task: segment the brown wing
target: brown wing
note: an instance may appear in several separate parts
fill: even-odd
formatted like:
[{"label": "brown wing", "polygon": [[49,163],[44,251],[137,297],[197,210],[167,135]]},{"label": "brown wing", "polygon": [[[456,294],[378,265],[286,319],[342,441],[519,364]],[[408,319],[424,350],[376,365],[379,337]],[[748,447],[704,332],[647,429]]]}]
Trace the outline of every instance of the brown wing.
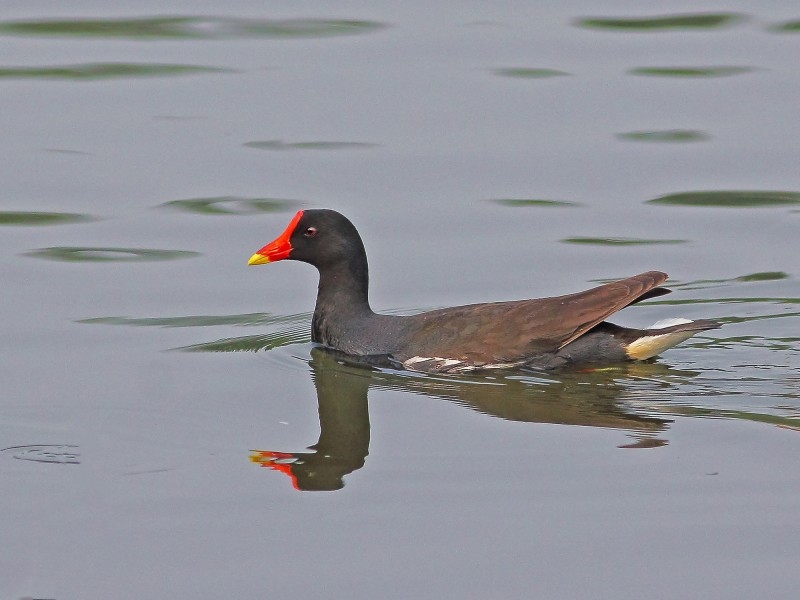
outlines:
[{"label": "brown wing", "polygon": [[499,360],[512,360],[541,353],[554,352],[578,338],[606,318],[646,295],[667,279],[667,274],[656,271],[650,271],[636,276],[602,285],[582,292],[551,298],[471,305],[428,312],[411,318],[416,322],[405,344],[410,355],[448,357],[481,362],[495,362]]},{"label": "brown wing", "polygon": [[567,323],[571,326],[575,326],[574,332],[559,344],[560,348],[575,340],[596,325],[623,308],[634,302],[651,290],[666,281],[668,277],[666,273],[655,271],[650,271],[629,278],[613,282],[582,292],[568,296],[568,305],[574,307],[574,311],[569,309]]}]

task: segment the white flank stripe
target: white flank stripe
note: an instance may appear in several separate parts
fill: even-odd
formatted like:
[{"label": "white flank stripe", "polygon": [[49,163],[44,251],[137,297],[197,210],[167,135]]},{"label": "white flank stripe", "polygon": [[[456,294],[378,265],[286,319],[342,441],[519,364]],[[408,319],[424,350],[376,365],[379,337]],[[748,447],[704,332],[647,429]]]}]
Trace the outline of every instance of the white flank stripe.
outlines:
[{"label": "white flank stripe", "polygon": [[427,361],[432,359],[428,358],[427,358],[419,356],[415,356],[411,358],[406,360],[403,364],[406,366],[410,366],[418,362]]},{"label": "white flank stripe", "polygon": [[425,372],[434,371],[443,371],[448,372],[452,370],[456,371],[459,369],[451,369],[459,365],[463,365],[465,362],[457,359],[451,359],[440,357],[429,357],[415,356],[401,363],[410,370],[421,370]]},{"label": "white flank stripe", "polygon": [[403,362],[403,366],[412,371],[427,372],[462,373],[478,370],[499,369],[506,369],[520,366],[526,363],[524,360],[514,362],[498,363],[492,363],[477,365],[456,359],[449,359],[441,357],[429,357],[415,356]]}]

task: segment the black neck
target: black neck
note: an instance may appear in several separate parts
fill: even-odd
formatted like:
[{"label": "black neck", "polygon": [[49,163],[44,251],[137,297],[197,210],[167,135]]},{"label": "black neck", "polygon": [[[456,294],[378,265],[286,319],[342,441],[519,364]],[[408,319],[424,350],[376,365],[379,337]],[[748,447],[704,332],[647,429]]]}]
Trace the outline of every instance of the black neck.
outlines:
[{"label": "black neck", "polygon": [[319,268],[320,278],[315,313],[336,311],[341,314],[356,314],[371,313],[368,297],[369,278],[366,255],[363,251],[346,261],[342,261]]}]

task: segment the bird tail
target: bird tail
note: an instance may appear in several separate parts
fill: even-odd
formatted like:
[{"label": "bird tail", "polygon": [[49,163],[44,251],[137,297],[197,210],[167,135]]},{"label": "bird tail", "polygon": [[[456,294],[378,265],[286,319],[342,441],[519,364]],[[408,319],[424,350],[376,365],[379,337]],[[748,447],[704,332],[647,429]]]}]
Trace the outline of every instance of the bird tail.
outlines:
[{"label": "bird tail", "polygon": [[721,327],[721,323],[713,320],[691,320],[683,318],[672,318],[658,321],[643,331],[644,335],[629,343],[626,348],[629,358],[636,360],[645,360],[657,355],[665,350],[674,346],[700,332]]}]

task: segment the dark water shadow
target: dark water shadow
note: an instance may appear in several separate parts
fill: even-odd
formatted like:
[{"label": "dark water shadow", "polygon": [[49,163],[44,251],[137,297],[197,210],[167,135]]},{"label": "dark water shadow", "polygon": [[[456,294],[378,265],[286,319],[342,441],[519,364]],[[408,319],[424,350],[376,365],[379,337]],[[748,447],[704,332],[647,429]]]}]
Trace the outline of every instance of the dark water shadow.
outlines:
[{"label": "dark water shadow", "polygon": [[217,40],[259,38],[266,39],[297,39],[348,36],[369,33],[386,28],[386,24],[372,21],[345,19],[299,19],[273,20],[210,16],[149,16],[136,18],[98,19],[65,19],[21,20],[0,22],[0,34],[21,36],[52,37],[72,37],[88,39],[117,39],[146,41],[153,40]]},{"label": "dark water shadow", "polygon": [[749,18],[745,15],[736,13],[692,13],[688,14],[677,14],[646,17],[589,17],[576,19],[573,24],[578,27],[597,30],[608,31],[637,32],[654,32],[690,30],[710,30],[723,28],[744,22]]},{"label": "dark water shadow", "polygon": [[158,77],[187,75],[209,73],[234,73],[234,70],[214,67],[183,64],[126,63],[84,63],[71,65],[58,65],[31,67],[16,67],[10,66],[0,67],[0,79],[68,80],[81,81],[91,81],[139,77]]}]

